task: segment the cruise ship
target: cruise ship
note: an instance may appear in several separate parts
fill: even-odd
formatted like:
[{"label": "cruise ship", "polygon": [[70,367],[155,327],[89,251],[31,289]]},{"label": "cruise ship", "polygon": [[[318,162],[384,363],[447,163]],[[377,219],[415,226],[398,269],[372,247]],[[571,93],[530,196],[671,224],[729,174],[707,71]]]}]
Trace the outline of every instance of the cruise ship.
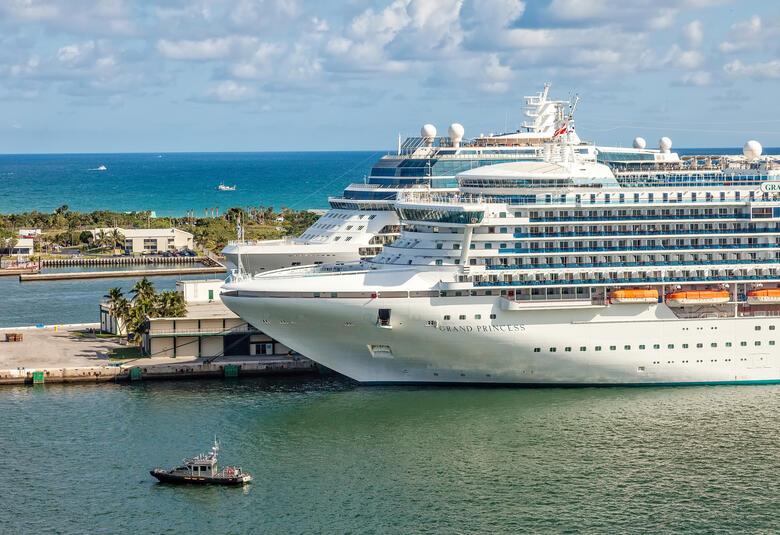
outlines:
[{"label": "cruise ship", "polygon": [[[451,124],[445,137],[438,137],[436,128],[429,124],[423,126],[419,137],[411,137],[399,143],[396,153],[386,155],[376,162],[365,182],[350,184],[340,196],[329,198],[330,209],[299,237],[276,240],[255,241],[241,240],[231,241],[221,252],[236,266],[240,253],[244,270],[249,273],[257,273],[285,267],[360,260],[371,258],[399,236],[400,223],[393,206],[398,193],[410,189],[428,189],[444,192],[457,190],[456,173],[482,166],[514,161],[542,159],[542,143],[555,137],[557,124],[572,113],[575,102],[549,99],[549,83],[537,94],[525,97],[526,118],[520,130],[511,133],[483,135],[464,141],[464,128],[458,123]],[[569,129],[573,140],[577,134]],[[653,152],[642,148],[638,152]],[[582,150],[594,151],[593,146]]]},{"label": "cruise ship", "polygon": [[780,161],[763,155],[757,141],[746,143],[743,156],[678,157],[664,137],[659,152],[605,165],[566,134],[544,144],[542,160],[500,163],[458,173],[458,191],[446,192],[406,190],[398,194],[394,207],[401,223],[401,236],[374,258],[358,262],[289,268],[252,276],[238,274],[226,283],[222,297],[227,306],[269,335],[322,364],[359,381],[369,383],[496,383],[538,385],[634,385],[780,382],[777,342],[780,334]]}]

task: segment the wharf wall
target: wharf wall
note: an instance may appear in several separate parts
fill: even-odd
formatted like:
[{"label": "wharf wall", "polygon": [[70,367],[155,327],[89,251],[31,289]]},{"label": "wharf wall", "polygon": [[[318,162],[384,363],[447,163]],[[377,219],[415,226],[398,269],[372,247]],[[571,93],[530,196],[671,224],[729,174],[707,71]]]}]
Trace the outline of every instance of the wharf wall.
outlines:
[{"label": "wharf wall", "polygon": [[41,267],[99,266],[149,265],[165,265],[188,264],[200,263],[205,265],[214,267],[220,265],[215,260],[207,256],[201,256],[193,257],[189,256],[169,257],[150,255],[124,255],[120,256],[96,257],[67,257],[41,260]]},{"label": "wharf wall", "polygon": [[[0,385],[31,384],[35,382],[50,383],[85,383],[108,382],[126,382],[140,380],[162,380],[265,376],[301,374],[318,374],[318,367],[314,362],[307,359],[243,360],[232,359],[224,362],[194,362],[159,364],[139,361],[114,365],[58,368],[12,369],[0,370]],[[43,372],[41,376],[36,381],[36,372]]]},{"label": "wharf wall", "polygon": [[95,271],[68,273],[23,273],[19,274],[19,278],[20,282],[42,281],[65,280],[109,278],[136,278],[146,276],[189,275],[201,275],[227,273],[226,266],[219,265],[217,266],[167,268],[161,269],[146,269],[114,271]]}]

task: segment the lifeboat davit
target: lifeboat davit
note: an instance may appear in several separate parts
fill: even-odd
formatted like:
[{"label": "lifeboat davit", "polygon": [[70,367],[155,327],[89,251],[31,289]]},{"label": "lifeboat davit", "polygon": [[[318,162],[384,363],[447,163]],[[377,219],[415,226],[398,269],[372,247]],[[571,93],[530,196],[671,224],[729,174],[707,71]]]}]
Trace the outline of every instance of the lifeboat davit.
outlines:
[{"label": "lifeboat davit", "polygon": [[610,302],[614,304],[635,304],[639,303],[644,304],[654,303],[658,302],[658,291],[654,289],[622,289],[611,292],[610,297]]},{"label": "lifeboat davit", "polygon": [[780,289],[764,289],[760,290],[754,290],[747,293],[747,303],[752,305],[765,304],[771,304],[780,303]]},{"label": "lifeboat davit", "polygon": [[729,291],[705,290],[701,291],[686,291],[674,292],[666,295],[666,301],[667,305],[673,307],[696,306],[727,303],[729,300]]}]

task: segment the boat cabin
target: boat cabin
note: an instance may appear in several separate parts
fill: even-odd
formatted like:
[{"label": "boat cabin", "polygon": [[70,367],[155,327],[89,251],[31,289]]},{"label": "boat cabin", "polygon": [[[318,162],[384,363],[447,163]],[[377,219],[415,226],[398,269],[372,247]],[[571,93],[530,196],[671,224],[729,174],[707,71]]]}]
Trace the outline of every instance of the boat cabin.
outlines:
[{"label": "boat cabin", "polygon": [[184,460],[186,465],[175,470],[180,471],[187,472],[189,475],[197,477],[214,477],[217,473],[217,460],[215,456],[207,456],[200,456]]}]

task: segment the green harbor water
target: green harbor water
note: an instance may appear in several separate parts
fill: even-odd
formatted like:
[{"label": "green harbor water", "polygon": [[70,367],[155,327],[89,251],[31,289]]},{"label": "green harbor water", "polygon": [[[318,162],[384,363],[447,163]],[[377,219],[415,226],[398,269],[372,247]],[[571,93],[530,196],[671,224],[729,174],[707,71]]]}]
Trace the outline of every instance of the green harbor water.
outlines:
[{"label": "green harbor water", "polygon": [[[45,385],[0,388],[2,423],[0,486],[3,496],[1,533],[351,533],[777,533],[780,526],[780,385],[646,388],[598,388],[566,389],[362,387],[332,376],[327,377],[93,385]],[[147,471],[152,467],[176,467],[183,457],[207,450],[216,433],[221,442],[220,462],[242,465],[256,480],[246,488],[180,487],[156,483]]]}]

